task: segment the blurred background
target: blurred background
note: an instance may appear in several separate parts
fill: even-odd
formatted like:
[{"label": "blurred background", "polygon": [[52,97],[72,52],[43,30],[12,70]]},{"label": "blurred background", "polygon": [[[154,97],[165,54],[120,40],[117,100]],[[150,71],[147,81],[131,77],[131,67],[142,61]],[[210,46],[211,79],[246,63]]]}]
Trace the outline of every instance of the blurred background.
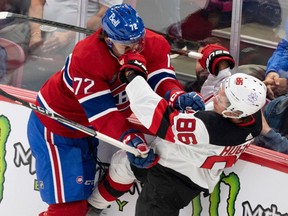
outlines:
[{"label": "blurred background", "polygon": [[[285,35],[285,23],[288,12],[288,0],[180,0],[124,0],[125,3],[129,3],[136,9],[148,28],[163,35],[169,42],[173,50],[179,49],[197,51],[199,47],[198,42],[208,37],[216,37],[224,46],[229,49],[236,62],[237,67],[243,65],[260,65],[265,67],[278,43]],[[75,44],[87,35],[64,29],[34,23],[24,19],[14,18],[0,19],[0,46],[6,50],[7,54],[5,61],[9,64],[0,71],[0,83],[34,91],[38,91],[42,84],[54,73],[62,68],[66,57],[72,50]],[[61,6],[55,5],[60,1],[42,0],[1,0],[0,11],[8,11],[33,17],[37,17],[87,28],[87,22],[94,12],[93,6],[98,0],[71,0],[61,1]],[[182,55],[171,55],[178,79],[184,84],[195,79],[195,66],[196,60]],[[40,31],[34,31],[37,26]],[[89,27],[95,29],[100,26]]]}]

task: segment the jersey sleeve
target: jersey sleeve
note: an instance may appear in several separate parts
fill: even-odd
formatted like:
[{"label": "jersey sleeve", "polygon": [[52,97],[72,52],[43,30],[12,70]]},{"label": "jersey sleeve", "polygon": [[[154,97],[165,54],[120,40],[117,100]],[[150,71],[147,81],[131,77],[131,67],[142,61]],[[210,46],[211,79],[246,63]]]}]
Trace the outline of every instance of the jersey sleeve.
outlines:
[{"label": "jersey sleeve", "polygon": [[[196,128],[193,129],[194,126],[201,127],[199,131],[203,131],[206,133],[204,137],[208,137],[203,122],[196,118],[192,115],[188,115],[180,113],[179,111],[172,108],[168,105],[167,101],[154,92],[153,91],[142,77],[138,76],[126,87],[126,91],[130,100],[130,106],[132,110],[135,115],[139,120],[151,133],[160,137],[161,138],[174,143],[184,144],[188,145],[192,144],[196,144],[196,134]],[[197,120],[199,123],[195,124]],[[137,87],[141,85],[141,88]],[[208,139],[204,141],[208,141]]]},{"label": "jersey sleeve", "polygon": [[[170,58],[170,46],[166,40],[166,39],[159,35],[154,35],[150,36],[149,32],[147,32],[147,36],[149,39],[145,45],[145,50],[143,54],[147,61],[148,78],[148,82],[151,88],[163,98],[166,92],[172,89],[176,89],[183,90],[182,84],[177,80],[174,68],[171,63]],[[155,52],[151,52],[151,50],[161,50],[161,52]]]},{"label": "jersey sleeve", "polygon": [[286,71],[284,72],[288,73],[288,55],[287,51],[288,43],[285,39],[282,39],[279,43],[276,49],[268,61],[267,65],[266,74],[267,74],[272,71],[278,73],[280,76],[280,73]]}]

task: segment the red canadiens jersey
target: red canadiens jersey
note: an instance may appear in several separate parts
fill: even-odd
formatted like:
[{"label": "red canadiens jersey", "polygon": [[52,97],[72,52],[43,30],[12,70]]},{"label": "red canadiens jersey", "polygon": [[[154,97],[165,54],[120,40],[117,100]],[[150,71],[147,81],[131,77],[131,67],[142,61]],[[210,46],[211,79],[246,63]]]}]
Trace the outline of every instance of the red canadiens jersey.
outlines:
[{"label": "red canadiens jersey", "polygon": [[[143,125],[160,138],[154,142],[156,152],[160,157],[159,163],[189,177],[195,183],[204,188],[208,188],[211,193],[218,181],[223,169],[233,166],[240,156],[250,144],[251,140],[261,132],[262,126],[261,112],[259,111],[251,117],[251,121],[244,124],[235,124],[213,111],[202,111],[187,113],[182,113],[169,107],[166,101],[153,92],[144,79],[138,76],[127,86],[126,91],[130,99],[132,111]],[[137,88],[137,86],[143,86],[143,88]]]},{"label": "red canadiens jersey", "polygon": [[[121,136],[123,132],[131,128],[126,118],[130,116],[131,112],[129,105],[129,101],[125,91],[126,84],[121,84],[117,78],[120,65],[117,58],[111,53],[104,41],[100,39],[102,29],[98,31],[80,42],[76,45],[71,55],[68,56],[65,64],[62,70],[54,74],[43,86],[40,90],[37,99],[37,104],[64,117],[84,125],[93,127],[100,132],[117,139]],[[169,90],[173,88],[182,89],[181,85],[176,79],[174,68],[171,66],[169,57],[170,47],[165,38],[148,30],[146,32],[144,49],[141,53],[145,58],[147,62],[148,78],[148,83],[152,89],[162,96]],[[72,129],[60,124],[53,120],[39,114],[38,116],[44,125],[55,133],[61,135],[72,137],[80,137],[85,135],[82,132],[76,131],[71,132]]]}]

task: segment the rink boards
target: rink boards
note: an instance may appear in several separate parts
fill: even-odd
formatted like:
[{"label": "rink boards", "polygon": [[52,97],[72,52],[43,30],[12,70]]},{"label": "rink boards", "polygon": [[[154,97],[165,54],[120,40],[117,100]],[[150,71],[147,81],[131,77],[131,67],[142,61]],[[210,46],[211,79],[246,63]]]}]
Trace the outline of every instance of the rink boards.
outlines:
[{"label": "rink boards", "polygon": [[[219,183],[212,194],[207,197],[200,196],[191,201],[191,204],[181,211],[181,216],[224,216],[241,215],[245,216],[280,215],[288,215],[288,209],[286,197],[288,193],[288,169],[287,156],[283,154],[254,146],[250,146],[235,166],[229,169],[224,172]],[[36,216],[40,212],[46,210],[46,205],[41,200],[38,188],[35,171],[35,160],[32,156],[28,143],[26,133],[26,128],[28,117],[30,113],[29,109],[19,105],[9,103],[0,97],[0,215],[11,215]],[[135,183],[128,193],[112,204],[107,210],[108,216],[133,216],[135,204],[138,195],[141,190],[141,184]],[[99,150],[100,159],[108,165],[112,154],[118,149],[106,143],[100,143]],[[3,87],[9,92],[26,100],[34,101],[35,93],[21,89],[17,89],[9,87]]]}]

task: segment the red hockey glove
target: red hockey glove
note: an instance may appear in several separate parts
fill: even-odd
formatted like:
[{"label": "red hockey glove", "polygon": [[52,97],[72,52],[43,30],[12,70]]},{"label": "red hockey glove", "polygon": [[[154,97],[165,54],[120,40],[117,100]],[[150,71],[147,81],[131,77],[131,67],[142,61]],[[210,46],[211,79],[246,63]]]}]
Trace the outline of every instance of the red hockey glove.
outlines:
[{"label": "red hockey glove", "polygon": [[229,66],[231,69],[235,66],[235,62],[233,58],[230,54],[228,50],[224,47],[216,44],[209,44],[205,46],[201,52],[203,55],[203,56],[199,61],[200,64],[203,68],[208,70],[208,72],[216,76],[217,76],[219,72],[219,68],[218,63],[223,60],[225,60],[228,62]]},{"label": "red hockey glove", "polygon": [[184,111],[190,109],[194,110],[195,111],[201,110],[205,110],[205,104],[201,95],[195,92],[191,92],[187,93],[183,91],[176,90],[172,90],[168,92],[167,92],[164,97],[168,102],[169,105],[180,111]]},{"label": "red hockey glove", "polygon": [[129,158],[130,163],[139,168],[150,168],[155,165],[156,165],[159,159],[158,155],[154,154],[154,151],[147,146],[146,141],[143,134],[138,132],[136,133],[131,130],[125,132],[121,137],[122,142],[136,148],[139,152],[141,155],[141,157],[136,157],[134,154],[127,152],[128,160]]},{"label": "red hockey glove", "polygon": [[148,73],[146,67],[146,62],[145,57],[138,53],[129,52],[124,54],[119,57],[119,62],[122,66],[118,75],[118,79],[123,83],[128,83],[132,81],[132,79],[138,75],[142,76],[145,80],[147,79],[147,75]]}]

